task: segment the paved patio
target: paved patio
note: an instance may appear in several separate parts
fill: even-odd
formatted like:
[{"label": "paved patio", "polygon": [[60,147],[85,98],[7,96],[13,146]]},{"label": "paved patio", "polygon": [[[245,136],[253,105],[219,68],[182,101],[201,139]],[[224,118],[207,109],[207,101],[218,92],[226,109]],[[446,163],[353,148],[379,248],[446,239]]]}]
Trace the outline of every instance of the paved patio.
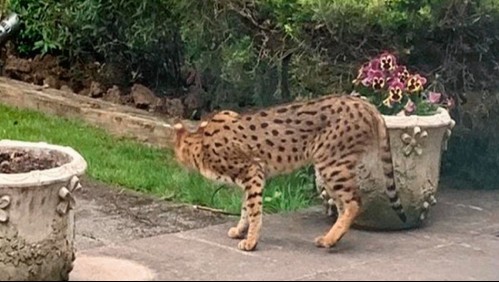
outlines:
[{"label": "paved patio", "polygon": [[240,252],[236,248],[237,242],[226,237],[227,228],[237,221],[182,232],[104,244],[98,247],[87,246],[79,249],[71,280],[215,280],[294,280],[306,281],[317,280],[499,280],[499,191],[458,190],[441,188],[438,193],[438,203],[431,211],[429,220],[424,228],[400,232],[374,232],[351,230],[338,246],[328,251],[313,246],[313,238],[329,228],[331,223],[318,208],[292,214],[265,216],[263,232],[257,251],[249,253]]}]

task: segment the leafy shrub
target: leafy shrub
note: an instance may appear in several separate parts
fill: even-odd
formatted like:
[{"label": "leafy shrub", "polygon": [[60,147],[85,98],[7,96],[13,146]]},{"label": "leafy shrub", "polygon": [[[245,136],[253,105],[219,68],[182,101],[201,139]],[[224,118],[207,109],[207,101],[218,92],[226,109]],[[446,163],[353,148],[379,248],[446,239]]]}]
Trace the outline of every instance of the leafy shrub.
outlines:
[{"label": "leafy shrub", "polygon": [[180,71],[182,63],[182,47],[179,35],[178,17],[176,13],[175,0],[147,1],[115,0],[111,1],[97,0],[84,0],[80,1],[72,0],[63,1],[35,0],[11,0],[10,9],[19,13],[24,24],[21,33],[17,38],[16,45],[21,54],[30,55],[49,52],[59,54],[70,63],[96,60],[104,64],[102,72],[103,78],[118,84],[126,84],[137,81],[142,82],[154,87],[160,85],[178,86],[181,82]]},{"label": "leafy shrub", "polygon": [[82,60],[97,60],[104,63],[102,74],[109,80],[119,80],[123,84],[139,81],[151,86],[177,87],[183,85],[182,68],[194,69],[202,75],[204,88],[210,97],[211,108],[263,106],[299,97],[317,96],[329,92],[351,91],[352,80],[359,63],[382,50],[391,51],[424,75],[439,80],[444,90],[457,94],[479,87],[497,86],[495,81],[499,30],[498,2],[493,0],[468,1],[452,0],[395,0],[377,1],[355,0],[282,0],[228,1],[166,0],[157,1],[105,0],[59,1],[10,0],[10,9],[20,13],[25,26],[16,40],[19,52],[29,55],[40,52],[61,54],[70,62]]},{"label": "leafy shrub", "polygon": [[27,0],[12,0],[10,3],[10,10],[15,12],[20,15],[22,27],[19,34],[15,38],[18,51],[23,55],[33,55],[39,53],[46,53],[52,51],[59,51],[68,39],[69,34],[67,28],[63,26],[62,22],[64,21],[65,13],[65,8],[63,3],[59,1],[39,0],[41,1]]},{"label": "leafy shrub", "polygon": [[[317,96],[330,92],[348,92],[352,90],[351,82],[360,63],[383,50],[391,51],[424,76],[434,81],[439,91],[455,96],[471,89],[485,85],[492,87],[497,83],[492,77],[497,74],[497,65],[499,10],[497,1],[488,0],[474,1],[445,0],[431,1],[390,0],[384,1],[346,0],[339,1],[319,0],[270,0],[242,1],[228,0],[222,2],[210,0],[201,3],[197,1],[180,1],[189,12],[182,16],[182,37],[186,47],[186,57],[189,63],[205,76],[205,87],[215,102],[215,106],[225,105],[262,106],[297,97]],[[482,79],[472,76],[472,72],[482,74]]]}]

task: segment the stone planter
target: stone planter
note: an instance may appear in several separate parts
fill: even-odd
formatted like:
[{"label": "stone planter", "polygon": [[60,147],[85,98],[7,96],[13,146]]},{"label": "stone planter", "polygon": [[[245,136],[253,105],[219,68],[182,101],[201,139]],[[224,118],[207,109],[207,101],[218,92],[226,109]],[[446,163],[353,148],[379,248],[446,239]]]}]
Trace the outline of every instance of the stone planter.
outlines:
[{"label": "stone planter", "polygon": [[[399,190],[401,202],[407,215],[407,223],[403,223],[389,205],[388,199],[385,193],[385,180],[380,163],[379,158],[374,151],[366,155],[359,166],[358,177],[363,198],[361,215],[355,221],[353,228],[377,230],[396,230],[413,228],[421,225],[427,217],[430,207],[436,203],[439,180],[441,156],[447,145],[447,140],[455,123],[445,109],[439,108],[437,114],[430,116],[384,116],[389,131],[395,176],[395,182]],[[326,198],[324,203],[329,209],[329,215],[335,205]]]},{"label": "stone planter", "polygon": [[87,165],[81,155],[71,148],[43,143],[37,143],[3,140],[0,143],[0,214],[0,277],[1,281],[56,280],[67,280],[72,269],[75,256],[74,239],[75,235],[73,207],[75,203],[73,192],[81,186],[78,179],[86,171]]}]

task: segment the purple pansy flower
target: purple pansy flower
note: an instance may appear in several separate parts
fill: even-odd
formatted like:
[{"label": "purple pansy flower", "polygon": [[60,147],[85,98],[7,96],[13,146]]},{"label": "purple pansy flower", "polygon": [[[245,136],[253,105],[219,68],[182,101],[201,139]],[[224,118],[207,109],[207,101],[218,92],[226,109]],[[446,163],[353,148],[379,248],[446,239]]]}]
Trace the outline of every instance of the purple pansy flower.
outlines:
[{"label": "purple pansy flower", "polygon": [[442,94],[438,92],[434,92],[430,91],[427,97],[429,102],[433,104],[439,104],[442,100]]},{"label": "purple pansy flower", "polygon": [[394,73],[394,77],[395,77],[400,80],[403,84],[404,83],[406,82],[410,75],[410,74],[405,66],[398,66]]},{"label": "purple pansy flower", "polygon": [[418,74],[416,74],[411,76],[410,76],[406,83],[406,87],[409,92],[417,92],[423,89],[423,87],[426,83],[427,82],[426,78],[423,77]]},{"label": "purple pansy flower", "polygon": [[401,81],[397,80],[393,80],[390,84],[388,89],[389,91],[389,99],[393,102],[397,103],[400,102],[403,96],[404,85]]},{"label": "purple pansy flower", "polygon": [[416,109],[416,104],[410,99],[408,99],[408,101],[405,106],[404,109],[404,111],[406,115],[410,115],[414,113]]},{"label": "purple pansy flower", "polygon": [[397,62],[396,58],[393,54],[386,52],[385,52],[381,54],[379,59],[380,63],[380,66],[383,71],[391,72],[397,68]]}]

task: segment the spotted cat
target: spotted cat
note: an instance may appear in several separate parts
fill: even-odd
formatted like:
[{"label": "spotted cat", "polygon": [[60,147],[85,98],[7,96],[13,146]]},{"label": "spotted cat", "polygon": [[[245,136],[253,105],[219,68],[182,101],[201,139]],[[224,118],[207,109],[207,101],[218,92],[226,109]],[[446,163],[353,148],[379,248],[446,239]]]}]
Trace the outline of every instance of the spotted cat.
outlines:
[{"label": "spotted cat", "polygon": [[244,190],[240,220],[236,227],[229,228],[228,237],[242,239],[237,246],[241,250],[250,251],[255,249],[259,240],[262,223],[262,195],[266,180],[277,175],[290,173],[310,163],[315,167],[318,182],[335,201],[340,209],[338,218],[331,228],[326,234],[315,239],[315,244],[319,247],[332,247],[344,236],[359,213],[361,204],[359,188],[356,178],[356,168],[363,153],[369,150],[377,150],[386,176],[386,190],[390,204],[402,221],[406,221],[395,184],[389,138],[384,120],[378,111],[374,106],[360,98],[349,96],[328,95],[320,98],[276,106],[250,113],[238,113],[226,110],[217,113],[207,120],[203,121],[195,132],[189,132],[182,123],[175,124],[175,154],[178,161],[186,167],[199,172],[207,178],[215,181],[237,185]]}]

